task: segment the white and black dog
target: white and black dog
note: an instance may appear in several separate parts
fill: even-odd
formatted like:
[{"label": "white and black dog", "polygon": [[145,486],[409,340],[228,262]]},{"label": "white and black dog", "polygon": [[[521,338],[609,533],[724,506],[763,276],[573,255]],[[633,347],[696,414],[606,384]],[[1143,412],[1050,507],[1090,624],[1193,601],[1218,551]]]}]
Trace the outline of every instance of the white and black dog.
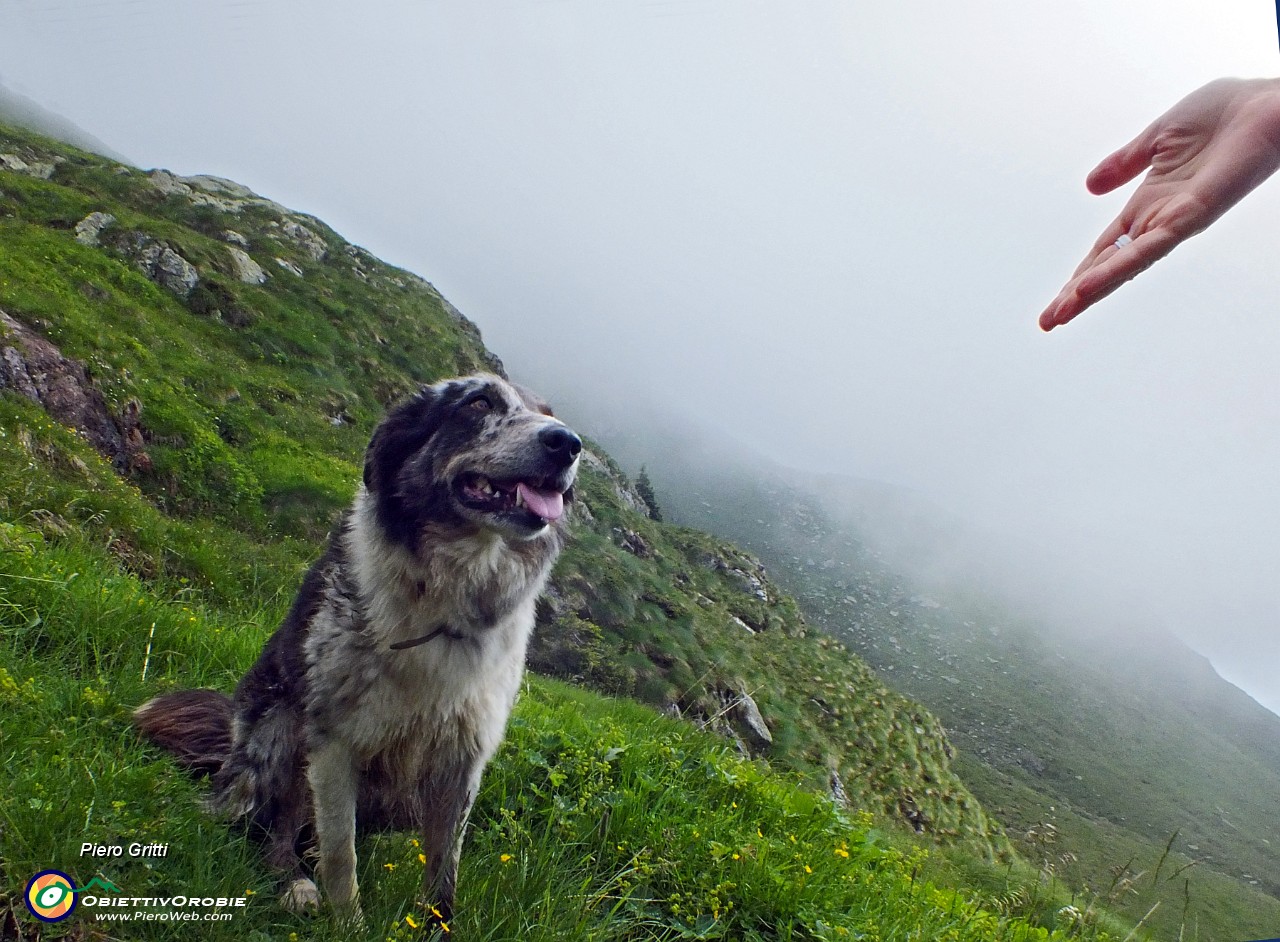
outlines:
[{"label": "white and black dog", "polygon": [[463,831],[484,768],[501,741],[520,683],[537,597],[565,540],[565,506],[571,501],[582,441],[534,395],[493,375],[477,375],[426,387],[390,412],[376,429],[366,453],[362,486],[322,557],[311,568],[286,619],[230,697],[213,690],[178,691],[155,698],[135,711],[136,726],[194,771],[212,773],[215,807],[254,826],[266,838],[268,862],[286,877],[284,904],[295,910],[318,903],[318,889],[302,867],[303,852],[316,843],[320,885],[340,916],[360,918],[354,841],[358,828],[419,829],[425,853],[424,896],[450,918]]}]

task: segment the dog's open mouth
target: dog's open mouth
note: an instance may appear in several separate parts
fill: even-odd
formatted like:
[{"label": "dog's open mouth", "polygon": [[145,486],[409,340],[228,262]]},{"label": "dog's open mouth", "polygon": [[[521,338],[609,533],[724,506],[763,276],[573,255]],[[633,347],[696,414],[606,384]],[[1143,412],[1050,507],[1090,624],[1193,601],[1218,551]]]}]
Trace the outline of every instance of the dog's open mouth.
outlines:
[{"label": "dog's open mouth", "polygon": [[468,508],[485,513],[512,515],[526,514],[537,519],[537,526],[558,520],[564,513],[564,492],[549,482],[529,480],[493,480],[481,474],[467,474],[461,478],[458,488],[459,499]]}]

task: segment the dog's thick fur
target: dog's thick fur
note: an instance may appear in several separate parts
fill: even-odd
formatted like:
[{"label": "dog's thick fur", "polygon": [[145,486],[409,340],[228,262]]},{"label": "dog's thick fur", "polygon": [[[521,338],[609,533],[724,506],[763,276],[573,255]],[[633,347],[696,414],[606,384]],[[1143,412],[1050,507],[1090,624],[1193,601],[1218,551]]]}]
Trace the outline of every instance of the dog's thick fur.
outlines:
[{"label": "dog's thick fur", "polygon": [[289,614],[230,698],[213,690],[181,691],[157,697],[135,711],[136,726],[194,771],[212,773],[215,807],[254,826],[266,838],[268,862],[286,878],[285,904],[295,909],[318,902],[317,888],[302,869],[303,852],[316,842],[320,885],[338,913],[359,918],[355,847],[356,828],[420,829],[427,861],[423,894],[448,918],[452,908],[462,833],[483,769],[499,745],[518,690],[537,597],[565,540],[564,504],[570,501],[582,442],[535,397],[495,376],[481,375],[437,383],[392,410],[376,430],[366,454],[363,485],[324,553],[308,572]]}]

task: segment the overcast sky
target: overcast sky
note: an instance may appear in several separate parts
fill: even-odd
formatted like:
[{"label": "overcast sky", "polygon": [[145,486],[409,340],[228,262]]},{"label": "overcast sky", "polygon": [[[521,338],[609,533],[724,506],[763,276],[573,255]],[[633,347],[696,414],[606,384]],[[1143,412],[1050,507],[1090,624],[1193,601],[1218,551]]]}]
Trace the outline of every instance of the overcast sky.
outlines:
[{"label": "overcast sky", "polygon": [[1087,170],[1187,92],[1218,75],[1280,75],[1275,6],[1258,0],[900,3],[718,0],[409,0],[337,3],[320,0],[0,0],[0,82],[72,120],[141,166],[222,175],[326,221],[349,239],[428,278],[477,324],[513,373],[548,393],[695,410],[786,464],[850,473],[909,486],[967,517],[1001,527],[1044,552],[1043,569],[1065,585],[1124,587],[1138,617],[1158,617],[1211,658],[1219,672],[1280,712],[1280,273],[1280,184],[1272,180],[1205,234],[1069,326],[1042,336],[1034,321],[1127,194],[1091,198],[1082,185]]}]

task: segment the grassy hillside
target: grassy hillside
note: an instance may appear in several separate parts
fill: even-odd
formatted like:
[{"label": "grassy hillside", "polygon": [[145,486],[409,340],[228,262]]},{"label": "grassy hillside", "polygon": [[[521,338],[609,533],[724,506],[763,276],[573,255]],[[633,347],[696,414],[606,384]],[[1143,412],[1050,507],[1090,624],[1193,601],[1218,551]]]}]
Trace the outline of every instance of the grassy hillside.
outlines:
[{"label": "grassy hillside", "polygon": [[[866,815],[849,814],[757,764],[733,757],[720,739],[644,708],[543,680],[531,680],[477,805],[461,872],[461,912],[449,935],[469,939],[867,939],[1032,940],[1056,938],[922,880],[923,850],[897,851]],[[20,525],[0,526],[5,585],[0,699],[6,714],[2,755],[11,775],[0,803],[5,886],[0,938],[192,938],[273,940],[350,938],[322,917],[293,917],[275,905],[273,883],[249,840],[200,812],[200,787],[128,731],[127,708],[159,687],[179,683],[226,685],[254,654],[262,632],[244,629],[245,615],[194,601],[180,587],[147,583],[120,570],[99,545],[76,538],[51,541]],[[82,912],[61,927],[41,927],[21,911],[21,886],[27,875],[56,864],[83,884],[100,875],[135,897],[187,893],[249,898],[230,923],[190,926],[109,923]],[[413,834],[384,834],[361,841],[361,870],[370,939],[418,938],[427,913],[413,901],[422,866]],[[161,842],[170,848],[164,860],[85,861],[77,852],[83,839],[104,843]]]},{"label": "grassy hillside", "polygon": [[[842,639],[891,684],[936,711],[963,758],[957,767],[984,803],[1004,823],[1022,854],[1083,895],[1097,895],[1136,921],[1159,899],[1147,923],[1163,938],[1248,939],[1274,936],[1280,929],[1280,831],[1270,809],[1280,791],[1280,721],[1215,674],[1209,664],[1169,636],[1124,634],[1110,637],[1094,626],[1049,630],[974,585],[926,584],[907,578],[866,542],[856,518],[835,512],[860,488],[856,481],[826,480],[818,497],[779,474],[702,470],[660,459],[648,462],[668,514],[735,538],[765,559],[778,582],[796,595],[810,621]],[[884,512],[887,496],[879,493],[863,507],[868,514]],[[928,550],[929,532],[902,533]],[[688,451],[667,447],[659,455],[687,455]]]},{"label": "grassy hillside", "polygon": [[[333,938],[325,923],[288,918],[269,901],[269,879],[245,839],[199,813],[196,787],[129,731],[127,710],[159,690],[202,683],[229,690],[286,610],[299,578],[358,479],[361,451],[384,406],[420,383],[480,368],[501,370],[473,327],[424,280],[385,265],[323,226],[223,180],[140,172],[23,132],[0,129],[0,530],[0,754],[14,781],[0,798],[0,845],[6,912],[0,934],[35,938],[41,929],[21,911],[22,882],[39,868],[61,866],[83,882],[98,874],[130,889],[250,895],[251,905],[221,938]],[[772,584],[750,554],[698,531],[656,523],[608,456],[594,449],[582,473],[575,537],[541,609],[533,666],[615,695],[633,696],[673,716],[532,680],[507,747],[485,789],[464,867],[461,901],[468,938],[1048,938],[1021,917],[1095,938],[1099,924],[1076,925],[1051,895],[1023,907],[976,890],[1034,878],[1011,854],[1007,840],[951,769],[952,748],[932,714],[884,686],[834,639],[810,631],[795,602]],[[416,851],[404,835],[370,839],[363,854],[372,939],[408,933]],[[81,842],[167,841],[169,859],[97,866],[78,857]],[[167,937],[180,931],[158,923],[102,931],[112,938]],[[929,878],[967,884],[964,895],[938,888]]]},{"label": "grassy hillside", "polygon": [[[339,509],[350,500],[368,433],[385,405],[426,380],[501,365],[484,350],[477,332],[424,281],[381,264],[311,219],[294,215],[225,181],[184,183],[160,171],[149,175],[73,152],[62,163],[17,136],[6,146],[25,154],[28,166],[56,165],[52,180],[11,172],[3,181],[0,216],[0,308],[11,320],[11,350],[32,350],[22,331],[41,336],[81,365],[107,419],[130,435],[111,456],[144,499],[99,514],[99,499],[27,467],[32,457],[58,462],[60,448],[13,441],[7,502],[11,517],[37,512],[42,531],[88,526],[102,531],[126,566],[144,575],[177,574],[201,597],[232,600],[252,581],[279,599],[287,596]],[[795,603],[759,576],[757,562],[720,540],[652,521],[610,458],[592,453],[582,475],[577,536],[557,572],[533,660],[538,667],[732,730],[738,704],[751,697],[768,728],[754,750],[822,784],[837,770],[850,794],[888,818],[903,820],[906,808],[937,837],[961,839],[992,853],[1000,837],[948,766],[949,748],[935,720],[877,683],[863,665],[824,639],[809,638]],[[138,245],[163,247],[187,263],[199,282],[168,283],[138,255]],[[233,248],[260,260],[267,279],[259,285],[232,276]],[[76,238],[76,226],[93,212],[115,218],[91,246]],[[273,565],[282,553],[293,565]]]}]

